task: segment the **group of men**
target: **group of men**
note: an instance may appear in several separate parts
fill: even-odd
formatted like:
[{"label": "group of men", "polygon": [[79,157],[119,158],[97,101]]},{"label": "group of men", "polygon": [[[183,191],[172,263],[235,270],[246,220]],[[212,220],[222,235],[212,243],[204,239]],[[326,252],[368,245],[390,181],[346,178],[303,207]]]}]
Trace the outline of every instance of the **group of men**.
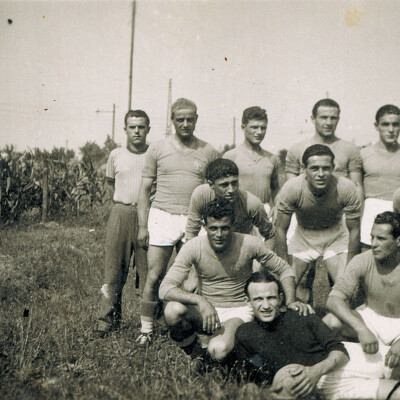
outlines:
[{"label": "group of men", "polygon": [[[141,291],[141,330],[137,345],[150,345],[153,339],[155,319],[162,311],[171,337],[182,350],[194,359],[224,360],[234,349],[238,358],[254,368],[267,368],[275,377],[272,389],[277,398],[297,398],[317,392],[329,398],[400,398],[395,388],[396,371],[400,361],[400,215],[387,211],[400,206],[400,146],[397,142],[400,130],[400,110],[390,104],[377,111],[375,126],[379,133],[379,142],[360,151],[354,144],[338,138],[335,134],[340,115],[339,105],[329,98],[315,103],[312,113],[316,136],[289,149],[286,162],[286,184],[283,165],[279,158],[260,148],[267,131],[268,118],[264,109],[255,106],[244,110],[242,120],[244,143],[220,157],[214,147],[194,136],[198,116],[196,104],[187,99],[179,99],[171,106],[171,117],[176,134],[149,145],[145,142],[151,124],[146,113],[140,110],[130,111],[125,115],[126,147],[112,150],[107,164],[106,183],[114,203],[107,227],[105,257],[105,282],[103,286],[96,332],[101,338],[120,326],[122,293],[133,252]],[[334,286],[326,304],[332,313],[320,320],[309,305],[312,297],[311,284],[316,261],[322,258]],[[366,294],[365,305],[355,311],[350,308],[349,301],[360,283]],[[339,330],[359,340],[360,344],[338,342],[334,332]],[[370,231],[362,246],[371,249],[360,255],[360,231]],[[178,256],[166,272],[175,247]],[[365,367],[365,372],[356,366],[360,363]]]}]

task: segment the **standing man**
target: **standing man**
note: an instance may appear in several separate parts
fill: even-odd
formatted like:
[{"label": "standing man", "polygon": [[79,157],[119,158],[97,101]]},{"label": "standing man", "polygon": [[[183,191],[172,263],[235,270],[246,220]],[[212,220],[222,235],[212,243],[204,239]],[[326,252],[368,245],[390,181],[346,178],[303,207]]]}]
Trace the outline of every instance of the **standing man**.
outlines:
[{"label": "standing man", "polygon": [[[287,261],[288,254],[292,255],[296,276],[296,281],[298,285],[304,274],[315,260],[322,256],[325,262],[329,275],[334,283],[337,277],[344,269],[347,262],[359,252],[360,232],[360,219],[361,209],[359,197],[354,183],[344,177],[337,177],[333,175],[335,157],[331,149],[324,145],[316,144],[307,148],[302,157],[305,173],[286,182],[280,193],[276,229],[276,253]],[[287,232],[290,224],[291,216],[295,213],[298,223],[292,239],[287,244]],[[298,296],[304,300],[308,300],[309,289],[298,286]],[[346,218],[346,227],[343,221],[343,213]]]},{"label": "standing man", "polygon": [[[208,163],[218,157],[218,152],[210,145],[194,136],[194,132],[198,116],[196,104],[187,99],[181,98],[174,102],[171,108],[171,118],[175,128],[175,134],[150,146],[143,171],[138,205],[139,227],[138,241],[144,247],[148,247],[148,264],[149,268],[143,294],[141,309],[141,334],[136,341],[140,345],[145,345],[151,342],[155,314],[158,307],[158,287],[165,273],[174,246],[179,250],[183,243],[186,223],[191,194],[196,187],[205,182],[205,170]],[[156,180],[156,190],[154,200],[150,206],[150,198],[151,188]]]},{"label": "standing man", "polygon": [[137,242],[138,227],[137,206],[141,177],[141,173],[145,159],[145,154],[148,148],[146,137],[150,130],[150,121],[148,115],[142,110],[130,110],[125,116],[125,130],[127,137],[127,148],[117,148],[111,151],[107,162],[105,187],[114,203],[107,226],[105,253],[105,282],[101,289],[102,294],[98,316],[98,323],[97,328],[98,336],[102,337],[119,327],[121,318],[121,308],[122,292],[127,278],[131,256],[134,250],[134,261],[139,277],[140,290],[142,294],[147,272],[147,259],[146,252]]},{"label": "standing man", "polygon": [[[335,284],[328,298],[327,307],[337,318],[333,318],[329,314],[323,318],[325,322],[332,329],[347,327],[351,328],[360,342],[365,353],[370,354],[380,354],[385,361],[385,365],[391,368],[400,368],[400,218],[400,214],[388,211],[377,215],[374,222],[371,233],[371,249],[355,257],[348,265],[345,271]],[[366,295],[365,304],[352,311],[348,303],[359,284]]]},{"label": "standing man", "polygon": [[314,105],[311,118],[315,127],[315,135],[311,138],[296,144],[289,149],[286,160],[286,180],[299,175],[303,170],[301,159],[305,149],[314,144],[322,144],[330,147],[335,156],[335,168],[334,172],[335,176],[342,176],[348,178],[353,181],[356,185],[360,194],[360,199],[363,199],[362,172],[362,164],[358,147],[352,143],[339,138],[335,134],[340,117],[340,108],[338,103],[330,98],[320,100]]},{"label": "standing man", "polygon": [[397,106],[391,105],[385,105],[377,111],[375,119],[375,127],[379,134],[379,142],[364,148],[360,151],[363,164],[363,179],[365,195],[365,202],[361,228],[361,241],[364,247],[370,248],[371,243],[371,239],[370,235],[375,215],[381,212],[392,210],[392,203],[395,190],[400,187],[400,145],[398,141],[400,130],[400,110]]},{"label": "standing man", "polygon": [[[294,275],[290,266],[269,250],[261,240],[255,237],[233,232],[233,223],[235,219],[232,203],[225,200],[214,200],[205,206],[204,219],[207,235],[196,237],[185,244],[162,282],[160,289],[160,298],[168,301],[164,313],[171,337],[186,353],[195,356],[200,352],[195,333],[200,333],[203,337],[202,345],[207,347],[208,352],[214,360],[221,360],[227,356],[233,348],[235,331],[242,323],[252,320],[253,314],[245,301],[244,286],[252,271],[253,260],[257,259],[263,267],[268,268],[279,277],[286,295],[288,306],[302,313],[308,314],[309,309],[305,304],[295,301]],[[199,279],[199,294],[190,293],[180,287],[188,275],[192,264],[195,268]]]},{"label": "standing man", "polygon": [[274,244],[274,229],[262,204],[258,198],[246,191],[239,189],[239,171],[237,166],[232,160],[219,158],[215,160],[208,165],[206,171],[206,178],[208,183],[198,186],[193,192],[191,198],[187,223],[186,228],[186,239],[189,240],[198,235],[202,225],[202,219],[206,205],[211,201],[215,199],[220,200],[224,199],[228,201],[233,205],[235,214],[234,229],[235,232],[250,234],[252,232],[253,226],[257,227],[261,235],[267,242],[267,247],[273,250]]},{"label": "standing man", "polygon": [[268,123],[267,111],[257,106],[247,108],[243,111],[241,128],[244,134],[244,142],[236,148],[225,153],[222,158],[230,159],[236,163],[240,171],[239,182],[241,189],[249,192],[256,196],[267,208],[267,212],[273,207],[275,198],[280,188],[279,179],[279,174],[282,173],[282,166],[279,157],[261,148],[261,144],[265,137]]},{"label": "standing man", "polygon": [[314,394],[327,400],[344,399],[365,399],[394,400],[400,398],[393,370],[385,365],[383,360],[375,355],[364,354],[359,343],[340,343],[334,333],[315,315],[301,316],[284,306],[284,294],[280,282],[272,275],[264,271],[258,271],[251,276],[245,286],[247,300],[254,312],[254,321],[240,325],[236,332],[236,353],[239,360],[245,361],[247,366],[260,372],[261,377],[268,378],[267,372],[274,378],[271,390],[273,399],[308,399]]}]

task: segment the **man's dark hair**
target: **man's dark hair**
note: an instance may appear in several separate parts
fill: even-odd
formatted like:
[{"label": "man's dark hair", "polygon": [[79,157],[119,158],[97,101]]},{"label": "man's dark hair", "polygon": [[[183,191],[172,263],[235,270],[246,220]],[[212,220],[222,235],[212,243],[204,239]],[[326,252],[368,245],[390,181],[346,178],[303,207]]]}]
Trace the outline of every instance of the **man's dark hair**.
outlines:
[{"label": "man's dark hair", "polygon": [[249,296],[248,289],[250,283],[267,283],[274,282],[277,284],[278,288],[278,294],[282,294],[283,296],[284,303],[286,302],[285,295],[281,282],[272,274],[265,268],[263,267],[258,271],[253,273],[247,281],[245,285],[244,290],[246,295]]},{"label": "man's dark hair", "polygon": [[268,118],[267,115],[266,110],[261,108],[257,106],[253,106],[253,107],[246,108],[243,112],[242,117],[242,125],[246,125],[250,120],[264,120],[268,122]]},{"label": "man's dark hair", "polygon": [[400,235],[400,213],[390,211],[386,211],[386,212],[381,213],[376,216],[374,222],[376,224],[387,224],[391,225],[392,229],[392,235],[396,240]]},{"label": "man's dark hair", "polygon": [[338,109],[340,115],[340,109],[339,104],[335,101],[331,99],[327,98],[319,100],[317,103],[316,102],[312,110],[312,116],[315,118],[317,116],[318,108],[322,106],[323,107],[333,107]]},{"label": "man's dark hair", "polygon": [[211,217],[219,220],[226,216],[230,217],[231,222],[233,223],[235,218],[234,209],[232,204],[228,200],[220,199],[222,200],[214,199],[214,200],[206,204],[202,217],[206,225],[207,223],[207,218]]},{"label": "man's dark hair", "polygon": [[328,146],[319,144],[315,144],[310,146],[304,151],[304,152],[302,156],[302,162],[305,167],[307,166],[308,159],[313,156],[330,156],[332,160],[332,165],[334,165],[334,158],[335,158],[334,154],[330,148]]},{"label": "man's dark hair", "polygon": [[205,172],[205,176],[206,180],[211,181],[213,184],[218,179],[226,178],[230,176],[239,176],[239,171],[237,165],[232,161],[228,159],[219,158],[209,163],[207,167]]},{"label": "man's dark hair", "polygon": [[400,110],[397,106],[389,104],[387,105],[385,105],[379,108],[376,114],[375,119],[376,123],[379,124],[379,120],[385,115],[393,114],[399,116],[400,116]]},{"label": "man's dark hair", "polygon": [[124,117],[125,127],[127,126],[127,122],[128,118],[134,117],[138,118],[142,117],[145,118],[147,125],[148,128],[150,125],[150,120],[146,112],[142,110],[129,110]]}]

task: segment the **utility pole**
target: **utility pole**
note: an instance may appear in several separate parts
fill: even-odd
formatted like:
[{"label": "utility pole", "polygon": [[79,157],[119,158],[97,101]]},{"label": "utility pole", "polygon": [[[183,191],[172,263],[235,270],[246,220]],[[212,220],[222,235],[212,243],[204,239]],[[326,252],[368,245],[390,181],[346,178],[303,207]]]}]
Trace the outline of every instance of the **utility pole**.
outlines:
[{"label": "utility pole", "polygon": [[171,112],[172,92],[172,79],[169,79],[168,97],[167,112],[166,131],[166,137],[170,136],[172,135],[171,124]]},{"label": "utility pole", "polygon": [[130,62],[129,83],[129,95],[128,110],[131,110],[132,98],[132,85],[133,65],[133,61],[134,41],[134,36],[135,20],[136,4],[136,0],[134,0],[132,4],[132,13],[131,34],[131,39],[130,58]]},{"label": "utility pole", "polygon": [[237,118],[233,117],[233,145],[235,148],[236,144],[236,119]]},{"label": "utility pole", "polygon": [[114,142],[115,140],[115,102],[113,105],[113,109],[112,111],[106,110],[96,110],[96,112],[97,114],[102,113],[111,113],[113,114],[112,123],[112,133],[111,137]]}]

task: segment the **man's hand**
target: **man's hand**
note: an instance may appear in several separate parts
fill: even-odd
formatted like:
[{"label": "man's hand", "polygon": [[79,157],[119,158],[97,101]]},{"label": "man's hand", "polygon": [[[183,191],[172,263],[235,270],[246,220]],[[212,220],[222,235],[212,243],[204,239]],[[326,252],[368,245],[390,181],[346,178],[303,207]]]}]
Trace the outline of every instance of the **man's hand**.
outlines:
[{"label": "man's hand", "polygon": [[395,368],[400,366],[400,339],[397,340],[397,341],[393,343],[387,354],[385,358],[385,366],[387,366],[391,368]]},{"label": "man's hand", "polygon": [[315,312],[311,306],[311,305],[304,303],[300,301],[296,301],[287,305],[288,308],[296,311],[301,315],[302,315],[306,316],[310,314],[314,314]]},{"label": "man's hand", "polygon": [[212,333],[221,327],[218,315],[215,309],[207,300],[203,298],[198,305],[203,321],[203,330],[207,332],[208,333]]},{"label": "man's hand", "polygon": [[138,242],[140,247],[144,248],[142,249],[147,249],[149,244],[149,233],[147,228],[140,228],[139,226],[139,229],[137,239]]},{"label": "man's hand", "polygon": [[[314,389],[318,382],[321,377],[321,375],[318,369],[312,366],[310,367],[304,367],[300,373],[296,370],[291,373],[295,378],[293,385],[291,389],[292,394],[297,397],[302,397],[310,395]],[[297,375],[293,375],[294,372]]]},{"label": "man's hand", "polygon": [[357,332],[357,335],[360,342],[362,346],[364,352],[368,354],[374,354],[378,352],[379,348],[378,340],[375,336],[369,329],[365,327],[365,328]]}]

